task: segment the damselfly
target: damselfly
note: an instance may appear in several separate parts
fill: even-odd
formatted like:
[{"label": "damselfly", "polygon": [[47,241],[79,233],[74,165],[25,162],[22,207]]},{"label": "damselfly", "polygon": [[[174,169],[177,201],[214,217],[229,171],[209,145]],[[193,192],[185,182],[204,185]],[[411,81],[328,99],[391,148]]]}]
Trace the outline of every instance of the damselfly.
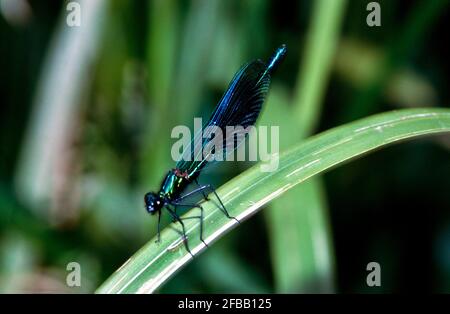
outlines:
[{"label": "damselfly", "polygon": [[[182,229],[182,235],[187,251],[192,254],[187,243],[185,226],[183,220],[189,218],[200,219],[200,240],[207,246],[203,238],[203,207],[196,202],[188,202],[193,196],[201,194],[205,200],[209,200],[208,196],[211,192],[219,202],[221,211],[230,219],[237,219],[229,215],[227,210],[212,185],[200,185],[197,180],[201,172],[211,159],[206,158],[199,158],[197,148],[183,153],[182,159],[176,164],[175,168],[169,171],[162,183],[159,193],[148,192],[144,198],[146,210],[151,214],[158,214],[158,220],[157,241],[160,241],[160,229],[162,210],[166,209],[174,222],[178,222]],[[286,54],[286,45],[281,45],[266,63],[260,60],[252,61],[244,65],[233,78],[227,90],[218,104],[211,117],[203,128],[204,130],[213,127],[225,130],[226,126],[240,126],[244,129],[255,124],[261,110],[262,105],[268,92],[271,76]],[[233,145],[227,145],[226,137],[223,138],[221,154],[226,155],[233,152],[241,143],[244,137],[241,136],[232,140]],[[185,218],[181,218],[176,211],[178,207],[196,208],[200,209],[200,215]],[[192,141],[194,145],[206,147],[211,139],[203,134],[197,134]],[[196,183],[196,188],[190,192],[181,195],[191,183]]]}]

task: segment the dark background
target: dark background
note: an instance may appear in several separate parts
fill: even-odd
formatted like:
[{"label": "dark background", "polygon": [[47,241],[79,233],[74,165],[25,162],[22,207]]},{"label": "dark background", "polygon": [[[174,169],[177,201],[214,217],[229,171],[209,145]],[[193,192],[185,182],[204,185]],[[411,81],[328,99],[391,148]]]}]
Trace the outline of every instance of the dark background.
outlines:
[{"label": "dark background", "polygon": [[[0,292],[91,292],[156,232],[155,222],[141,207],[144,192],[157,189],[159,182],[171,165],[169,153],[171,139],[166,130],[195,116],[207,117],[240,64],[257,57],[267,58],[280,43],[286,43],[289,49],[287,57],[274,78],[274,84],[293,95],[314,6],[314,1],[169,1],[110,1],[99,19],[103,33],[94,38],[95,53],[80,66],[89,69],[85,78],[70,81],[81,86],[72,101],[71,127],[50,129],[52,134],[63,134],[65,147],[54,147],[43,160],[34,149],[50,138],[40,137],[32,126],[43,106],[36,96],[49,75],[43,62],[52,63],[59,50],[50,44],[56,33],[64,34],[65,3],[53,1],[2,1],[0,13],[0,83],[1,107],[0,126]],[[449,137],[441,136],[417,140],[389,147],[340,167],[323,176],[335,263],[333,292],[450,292],[450,186]],[[382,27],[366,26],[366,1],[351,0],[346,6],[315,133],[376,113],[408,107],[449,107],[449,62],[448,33],[449,7],[447,1],[378,1],[382,9]],[[264,211],[235,230],[190,264],[162,288],[163,292],[278,292],[277,279],[272,267],[268,225],[270,221]],[[75,289],[65,286],[66,264],[75,259],[83,266],[83,286]],[[378,261],[382,268],[382,287],[372,288],[366,286],[366,265],[371,261]],[[242,171],[243,167],[224,166],[206,178],[218,186]],[[385,62],[386,73],[379,80],[373,78],[380,56]],[[43,170],[48,181],[41,182],[35,174],[44,164],[52,166]],[[44,194],[33,194],[32,186],[44,187]],[[302,287],[288,292],[319,291]],[[65,86],[55,86],[50,89],[57,93]],[[47,123],[45,118],[37,123],[41,127]],[[59,57],[69,60],[70,53]],[[66,68],[57,69],[64,75]]]}]

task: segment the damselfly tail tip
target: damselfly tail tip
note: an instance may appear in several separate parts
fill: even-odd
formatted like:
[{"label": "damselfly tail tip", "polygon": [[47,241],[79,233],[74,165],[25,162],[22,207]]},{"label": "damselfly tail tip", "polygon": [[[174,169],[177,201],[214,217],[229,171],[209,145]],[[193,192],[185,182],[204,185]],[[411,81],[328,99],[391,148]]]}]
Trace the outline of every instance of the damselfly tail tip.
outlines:
[{"label": "damselfly tail tip", "polygon": [[286,44],[282,44],[275,52],[268,61],[267,63],[267,67],[269,72],[273,72],[278,66],[283,59],[287,52],[287,48]]},{"label": "damselfly tail tip", "polygon": [[279,48],[276,50],[280,51],[284,52],[282,53],[285,54],[287,50],[287,45],[285,44],[281,44]]}]

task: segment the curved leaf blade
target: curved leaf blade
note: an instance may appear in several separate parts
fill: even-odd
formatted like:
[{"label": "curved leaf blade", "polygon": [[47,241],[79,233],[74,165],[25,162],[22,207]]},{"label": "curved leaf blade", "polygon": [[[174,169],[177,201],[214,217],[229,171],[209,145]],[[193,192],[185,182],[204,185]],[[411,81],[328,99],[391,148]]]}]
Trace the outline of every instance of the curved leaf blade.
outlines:
[{"label": "curved leaf blade", "polygon": [[[425,135],[450,132],[450,109],[413,109],[394,111],[373,116],[335,128],[314,136],[279,155],[279,168],[274,172],[262,172],[258,164],[224,185],[217,191],[230,213],[241,221],[247,219],[265,205],[291,188],[313,176],[324,172],[340,164],[392,143]],[[98,289],[97,293],[152,293],[193,258],[186,251],[178,234],[170,228],[165,228],[162,233],[162,242],[158,244],[152,239],[145,245],[122,266]],[[212,243],[237,225],[236,221],[227,219],[213,202],[209,201],[203,204],[205,210],[204,237],[207,243]],[[186,224],[190,248],[195,255],[206,249],[199,239],[198,221],[188,220]],[[185,214],[192,216],[195,209]]]}]

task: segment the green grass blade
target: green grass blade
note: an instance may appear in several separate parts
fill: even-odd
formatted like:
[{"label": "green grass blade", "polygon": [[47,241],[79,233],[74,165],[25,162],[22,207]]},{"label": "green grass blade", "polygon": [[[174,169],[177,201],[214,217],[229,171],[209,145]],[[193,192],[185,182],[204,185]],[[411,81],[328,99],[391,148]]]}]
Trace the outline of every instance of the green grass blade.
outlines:
[{"label": "green grass blade", "polygon": [[[325,191],[321,188],[323,184],[320,176],[317,176],[283,194],[277,201],[270,204],[264,212],[270,235],[269,239],[274,281],[274,291],[283,293],[304,292],[328,293],[333,292],[334,282],[334,256],[330,234],[326,195]],[[279,124],[280,132],[280,149],[291,147],[300,141],[295,117],[290,114],[288,94],[281,86],[273,84],[268,101],[269,105],[263,115],[260,124],[270,126]]]},{"label": "green grass blade", "polygon": [[267,224],[270,235],[271,248],[275,287],[275,291],[279,293],[332,293],[334,289],[334,254],[332,246],[327,204],[323,183],[320,177],[316,176],[287,192],[275,202],[265,212],[268,218]]},{"label": "green grass blade", "polygon": [[149,34],[147,42],[148,72],[150,73],[149,86],[149,93],[152,98],[152,103],[162,109],[166,109],[169,104],[169,98],[175,65],[176,49],[179,27],[178,22],[179,18],[178,13],[178,3],[174,0],[168,0],[164,1],[156,0],[152,0],[150,3],[148,32]]},{"label": "green grass blade", "polygon": [[328,79],[334,55],[338,41],[347,1],[343,0],[333,1],[322,0],[315,3],[310,29],[307,37],[304,55],[302,57],[301,67],[297,81],[293,100],[294,106],[294,111],[292,114],[298,119],[297,123],[300,133],[296,138],[304,138],[314,131],[320,117],[322,99],[325,95],[324,91],[329,81]]},{"label": "green grass blade", "polygon": [[[416,109],[395,111],[373,116],[345,125],[330,130],[312,137],[279,155],[279,168],[274,172],[262,172],[258,164],[222,186],[217,192],[231,214],[242,221],[254,214],[262,207],[296,185],[318,174],[386,145],[420,136],[439,133],[450,132],[450,109]],[[162,233],[162,242],[157,244],[153,238],[121,267],[98,289],[96,293],[152,293],[193,258],[185,250],[179,235],[170,228],[165,228]],[[238,225],[235,221],[225,217],[212,201],[204,204],[205,214],[205,240],[211,243]],[[205,247],[199,240],[198,221],[188,220],[186,224],[190,247],[194,254],[200,253]],[[196,215],[195,209],[190,211],[185,215]]]},{"label": "green grass blade", "polygon": [[[334,256],[332,249],[328,220],[326,193],[321,188],[322,182],[319,176],[286,193],[265,212],[268,226],[272,230],[270,239],[275,287],[275,291],[284,293],[301,292],[332,292],[334,283]],[[288,147],[311,134],[315,128],[320,117],[322,100],[328,81],[345,11],[347,0],[332,1],[322,0],[314,3],[312,16],[306,39],[304,52],[301,56],[300,68],[290,110],[286,109],[289,101],[280,99],[279,103],[273,103],[267,110],[278,112],[285,116],[278,121],[284,121],[280,127],[283,137],[281,148]],[[273,89],[271,94],[275,96],[276,89]],[[290,217],[285,220],[281,217]],[[273,117],[272,113],[268,116]]]}]

